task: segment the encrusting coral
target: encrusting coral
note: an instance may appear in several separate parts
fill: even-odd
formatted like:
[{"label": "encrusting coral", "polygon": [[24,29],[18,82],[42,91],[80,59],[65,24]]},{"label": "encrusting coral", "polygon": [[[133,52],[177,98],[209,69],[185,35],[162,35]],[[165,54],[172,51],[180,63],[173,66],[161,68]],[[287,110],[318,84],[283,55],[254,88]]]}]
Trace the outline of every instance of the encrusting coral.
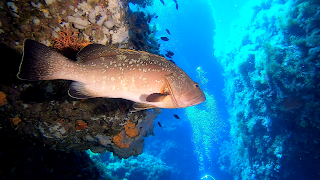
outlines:
[{"label": "encrusting coral", "polygon": [[70,31],[67,27],[66,30],[61,31],[57,34],[59,34],[59,38],[52,37],[52,38],[55,42],[53,47],[62,51],[69,49],[76,51],[78,51],[83,47],[87,46],[87,45],[92,43],[88,42],[83,41],[85,40],[80,40],[78,36],[78,32]]},{"label": "encrusting coral", "polygon": [[22,120],[18,117],[14,118],[11,118],[10,120],[13,125],[18,125],[21,121]]},{"label": "encrusting coral", "polygon": [[76,130],[79,130],[80,131],[86,128],[87,127],[87,123],[86,123],[82,120],[78,120],[76,123]]},{"label": "encrusting coral", "polygon": [[0,91],[0,106],[4,106],[4,105],[6,101],[6,94],[4,92]]},{"label": "encrusting coral", "polygon": [[127,124],[124,126],[126,134],[128,137],[132,138],[136,137],[139,133],[137,128],[135,127],[135,123],[131,123],[130,121],[127,121]]},{"label": "encrusting coral", "polygon": [[113,139],[112,139],[116,146],[118,146],[120,148],[125,148],[123,147],[129,148],[129,143],[124,144],[122,141],[123,139],[123,134],[121,131],[119,134],[113,137]]}]

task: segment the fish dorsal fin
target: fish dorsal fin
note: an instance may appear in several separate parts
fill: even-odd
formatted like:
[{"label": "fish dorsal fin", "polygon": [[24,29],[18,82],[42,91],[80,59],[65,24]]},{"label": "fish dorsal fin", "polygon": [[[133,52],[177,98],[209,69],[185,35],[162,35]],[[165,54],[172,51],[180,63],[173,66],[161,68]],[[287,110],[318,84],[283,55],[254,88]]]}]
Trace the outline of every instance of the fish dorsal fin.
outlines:
[{"label": "fish dorsal fin", "polygon": [[146,98],[147,103],[148,102],[161,102],[165,97],[169,95],[169,93],[154,93],[150,95]]},{"label": "fish dorsal fin", "polygon": [[166,75],[165,76],[166,82],[169,89],[169,91],[171,95],[173,103],[177,109],[178,107],[179,109],[179,104],[177,100],[179,98],[179,94],[180,94],[182,89],[182,85],[183,81],[182,81],[177,74],[173,73],[170,74]]},{"label": "fish dorsal fin", "polygon": [[143,103],[136,103],[138,102],[134,103],[131,109],[130,108],[130,112],[135,112],[148,109],[155,108],[157,107],[155,106]]},{"label": "fish dorsal fin", "polygon": [[72,82],[69,88],[68,94],[72,97],[78,99],[85,99],[97,97],[101,97],[97,94],[99,93],[89,85],[79,82]]},{"label": "fish dorsal fin", "polygon": [[97,58],[102,57],[116,56],[117,54],[114,49],[109,46],[105,46],[100,44],[90,44],[78,52],[77,57],[77,61],[79,62],[83,62]]}]

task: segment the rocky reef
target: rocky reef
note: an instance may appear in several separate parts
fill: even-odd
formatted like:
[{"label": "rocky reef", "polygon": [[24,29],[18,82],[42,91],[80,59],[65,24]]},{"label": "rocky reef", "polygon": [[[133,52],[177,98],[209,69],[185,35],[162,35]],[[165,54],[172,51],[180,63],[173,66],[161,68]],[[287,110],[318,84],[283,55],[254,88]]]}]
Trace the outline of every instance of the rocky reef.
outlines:
[{"label": "rocky reef", "polygon": [[[85,1],[33,0],[31,1],[13,1],[1,2],[0,23],[1,63],[7,62],[5,66],[1,66],[0,100],[1,122],[1,133],[14,136],[19,136],[28,141],[35,139],[48,146],[52,149],[68,151],[83,151],[89,149],[94,152],[101,152],[110,151],[120,158],[127,158],[131,156],[141,154],[143,150],[143,137],[152,134],[154,120],[160,111],[145,111],[134,113],[129,113],[132,102],[119,99],[118,100],[101,98],[89,99],[80,101],[69,97],[66,93],[71,82],[62,80],[33,82],[19,81],[15,76],[18,70],[21,56],[23,41],[26,38],[34,39],[48,46],[55,48],[70,59],[75,59],[75,54],[83,47],[89,44],[94,43],[109,45],[120,48],[143,49],[156,52],[159,46],[155,40],[147,40],[152,33],[149,29],[148,18],[150,24],[150,16],[137,12],[130,12],[127,1],[113,0],[106,1],[100,0],[91,0]],[[138,46],[132,44],[128,39],[139,37]],[[144,6],[153,1],[135,1],[134,3]],[[149,46],[146,41],[153,42],[156,46]],[[129,26],[131,35],[129,38]]]},{"label": "rocky reef", "polygon": [[320,55],[320,26],[319,22],[320,14],[320,5],[318,1],[306,0],[264,0],[260,1],[251,1],[243,11],[243,16],[233,24],[230,36],[226,42],[215,42],[215,54],[225,71],[225,92],[229,106],[231,130],[230,134],[231,142],[226,142],[221,149],[220,165],[222,169],[234,175],[234,179],[319,179],[320,175],[319,162],[319,139],[320,130],[319,111]]},{"label": "rocky reef", "polygon": [[92,151],[87,151],[90,157],[96,164],[99,169],[103,172],[102,175],[104,177],[109,177],[113,179],[124,179],[137,180],[142,179],[151,180],[170,179],[170,174],[174,167],[170,167],[159,158],[154,156],[147,153],[143,153],[143,154],[137,157],[131,157],[124,160],[120,160],[114,156],[110,153],[105,153],[101,155],[90,152]]},{"label": "rocky reef", "polygon": [[[0,11],[1,16],[0,21],[0,43],[5,44],[21,53],[24,38],[29,38],[37,40],[46,45],[59,49],[66,47],[76,51],[88,44],[95,43],[106,45],[111,45],[117,48],[128,48],[138,50],[144,50],[153,53],[158,54],[159,45],[153,35],[155,29],[150,30],[149,23],[154,16],[140,12],[132,12],[129,8],[127,4],[132,1],[111,0],[106,1],[102,0],[90,0],[86,1],[78,0],[69,0],[65,1],[53,0],[47,0],[43,1],[39,0],[23,1],[4,1],[0,4],[2,8]],[[131,2],[143,7],[152,4],[152,1],[133,1]]]}]

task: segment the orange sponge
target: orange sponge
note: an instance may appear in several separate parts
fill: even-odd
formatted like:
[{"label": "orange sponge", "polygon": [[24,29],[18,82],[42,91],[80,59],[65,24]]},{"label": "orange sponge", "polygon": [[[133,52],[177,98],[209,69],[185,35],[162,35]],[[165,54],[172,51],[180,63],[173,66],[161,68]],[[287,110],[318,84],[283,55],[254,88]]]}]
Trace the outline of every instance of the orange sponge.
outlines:
[{"label": "orange sponge", "polygon": [[76,123],[76,130],[80,131],[86,128],[87,127],[87,123],[86,123],[82,120],[78,120]]},{"label": "orange sponge", "polygon": [[118,146],[120,148],[125,148],[123,147],[129,148],[129,143],[123,144],[125,143],[121,142],[123,139],[123,134],[121,131],[119,134],[113,137],[113,141],[117,147]]},{"label": "orange sponge", "polygon": [[18,117],[14,118],[11,118],[10,120],[13,125],[18,125],[21,121],[22,120]]},{"label": "orange sponge", "polygon": [[7,101],[6,98],[6,94],[4,92],[0,91],[0,106],[4,106],[5,102]]},{"label": "orange sponge", "polygon": [[124,126],[126,134],[128,137],[132,138],[136,137],[139,133],[138,134],[138,129],[136,128],[134,123],[132,123],[129,121],[126,122],[128,123]]}]

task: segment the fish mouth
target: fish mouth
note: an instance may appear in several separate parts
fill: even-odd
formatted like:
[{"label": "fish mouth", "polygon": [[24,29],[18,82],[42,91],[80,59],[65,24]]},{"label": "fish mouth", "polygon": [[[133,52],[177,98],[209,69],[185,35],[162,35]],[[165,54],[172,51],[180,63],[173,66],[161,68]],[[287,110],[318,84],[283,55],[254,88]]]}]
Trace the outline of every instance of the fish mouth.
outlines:
[{"label": "fish mouth", "polygon": [[198,105],[199,104],[205,101],[206,99],[205,95],[203,94],[201,94],[197,96],[188,101],[188,106]]}]

